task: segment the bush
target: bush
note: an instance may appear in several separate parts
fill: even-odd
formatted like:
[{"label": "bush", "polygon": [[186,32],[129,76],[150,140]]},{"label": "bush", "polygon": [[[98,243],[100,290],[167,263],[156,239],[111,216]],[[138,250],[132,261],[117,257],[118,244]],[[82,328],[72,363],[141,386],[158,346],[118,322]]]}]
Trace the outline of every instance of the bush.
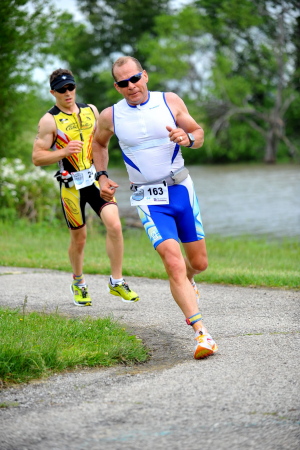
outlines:
[{"label": "bush", "polygon": [[0,219],[10,221],[22,218],[28,219],[31,222],[41,222],[43,221],[52,222],[61,216],[61,208],[58,200],[59,196],[59,186],[53,175],[48,174],[43,168],[32,166],[28,169],[19,158],[10,160],[6,158],[0,158]]}]

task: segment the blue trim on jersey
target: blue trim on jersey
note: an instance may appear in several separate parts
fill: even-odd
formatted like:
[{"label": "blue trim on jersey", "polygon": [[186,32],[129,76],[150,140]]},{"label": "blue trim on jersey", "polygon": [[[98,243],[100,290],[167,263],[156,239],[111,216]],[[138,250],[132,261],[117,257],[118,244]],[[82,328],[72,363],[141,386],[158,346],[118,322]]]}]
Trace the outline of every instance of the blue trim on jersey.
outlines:
[{"label": "blue trim on jersey", "polygon": [[180,147],[178,143],[176,143],[174,150],[174,152],[172,158],[172,165],[180,149]]},{"label": "blue trim on jersey", "polygon": [[[113,104],[112,109],[112,114],[113,128],[115,132],[115,109]],[[118,140],[119,142],[119,139],[117,135],[118,134],[115,134]]]},{"label": "blue trim on jersey", "polygon": [[164,92],[162,93],[164,101],[173,119],[175,126],[177,126],[177,124],[173,114],[166,100],[165,94]]},{"label": "blue trim on jersey", "polygon": [[[146,101],[138,105],[142,105],[141,106],[146,104],[150,99],[150,92],[148,92],[148,97]],[[128,106],[132,108],[137,108],[137,105],[132,105],[127,102],[127,99],[126,101]]]},{"label": "blue trim on jersey", "polygon": [[121,150],[124,162],[131,166],[133,168],[140,172],[141,172],[139,168],[128,158],[122,150]]},{"label": "blue trim on jersey", "polygon": [[[165,104],[169,111],[171,116],[172,116],[174,123],[174,124],[177,128],[177,124],[174,117],[172,112],[167,102],[164,91],[162,94],[163,95],[163,99],[165,103]],[[173,163],[180,149],[180,146],[176,143],[174,150],[174,151],[171,162]]]}]

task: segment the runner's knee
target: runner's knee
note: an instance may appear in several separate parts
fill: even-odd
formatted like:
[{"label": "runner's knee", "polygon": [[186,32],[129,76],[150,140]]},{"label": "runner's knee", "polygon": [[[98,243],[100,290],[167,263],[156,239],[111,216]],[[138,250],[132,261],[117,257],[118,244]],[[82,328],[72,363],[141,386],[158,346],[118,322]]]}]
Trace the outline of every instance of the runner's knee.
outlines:
[{"label": "runner's knee", "polygon": [[178,279],[178,282],[186,273],[186,268],[185,263],[183,258],[178,258],[170,255],[163,258],[164,265],[169,276],[173,278],[174,280]]},{"label": "runner's knee", "polygon": [[118,236],[122,234],[122,226],[120,220],[115,220],[110,223],[106,227],[108,235],[114,237]]},{"label": "runner's knee", "polygon": [[190,262],[192,269],[197,273],[198,273],[202,272],[206,270],[208,266],[208,261],[207,257],[202,257],[201,259],[197,260],[194,264]]}]

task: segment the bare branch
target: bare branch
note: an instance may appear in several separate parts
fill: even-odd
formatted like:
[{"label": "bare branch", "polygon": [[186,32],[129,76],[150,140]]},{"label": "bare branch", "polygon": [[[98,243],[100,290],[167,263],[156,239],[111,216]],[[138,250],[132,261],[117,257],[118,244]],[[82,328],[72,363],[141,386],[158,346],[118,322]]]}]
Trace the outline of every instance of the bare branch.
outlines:
[{"label": "bare branch", "polygon": [[265,138],[267,138],[267,132],[261,127],[252,120],[247,118],[244,118],[244,119],[250,126],[261,134]]},{"label": "bare branch", "polygon": [[294,156],[300,153],[299,149],[295,146],[290,141],[285,134],[284,136],[283,134],[282,139],[287,146],[289,150],[290,156],[292,157],[296,157]]}]

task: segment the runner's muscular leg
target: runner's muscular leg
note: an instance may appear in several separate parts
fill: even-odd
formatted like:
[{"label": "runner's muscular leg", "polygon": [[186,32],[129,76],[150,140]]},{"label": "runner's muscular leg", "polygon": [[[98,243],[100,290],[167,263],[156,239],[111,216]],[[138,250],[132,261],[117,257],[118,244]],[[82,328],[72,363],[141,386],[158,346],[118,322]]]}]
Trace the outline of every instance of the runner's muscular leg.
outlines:
[{"label": "runner's muscular leg", "polygon": [[[193,288],[187,276],[185,260],[181,252],[180,244],[175,239],[168,239],[159,244],[156,249],[161,257],[169,277],[170,286],[171,292],[176,302],[182,311],[186,318],[190,317],[199,312],[199,309],[196,300]],[[200,320],[193,325],[193,329],[196,331],[200,329],[206,330]]]},{"label": "runner's muscular leg", "polygon": [[122,227],[120,220],[118,208],[116,204],[109,204],[104,206],[101,212],[101,218],[106,228],[107,235],[106,236],[106,248],[107,254],[109,258],[111,267],[111,274],[113,278],[118,279],[122,278],[122,268],[124,248],[123,240]]},{"label": "runner's muscular leg", "polygon": [[74,230],[70,229],[70,239],[71,237],[68,253],[69,253],[69,257],[73,271],[73,274],[77,275],[81,275],[83,272],[83,267],[84,249],[86,241],[87,234],[86,225],[78,229]]},{"label": "runner's muscular leg", "polygon": [[161,257],[168,275],[172,294],[176,302],[183,312],[186,317],[190,317],[198,312],[198,308],[193,289],[187,277],[185,262],[178,242],[174,239],[167,239],[158,245],[156,249]]},{"label": "runner's muscular leg", "polygon": [[183,244],[186,256],[185,258],[187,278],[191,281],[194,275],[198,274],[203,271],[208,267],[208,260],[206,248],[206,244],[205,239],[201,240]]}]

